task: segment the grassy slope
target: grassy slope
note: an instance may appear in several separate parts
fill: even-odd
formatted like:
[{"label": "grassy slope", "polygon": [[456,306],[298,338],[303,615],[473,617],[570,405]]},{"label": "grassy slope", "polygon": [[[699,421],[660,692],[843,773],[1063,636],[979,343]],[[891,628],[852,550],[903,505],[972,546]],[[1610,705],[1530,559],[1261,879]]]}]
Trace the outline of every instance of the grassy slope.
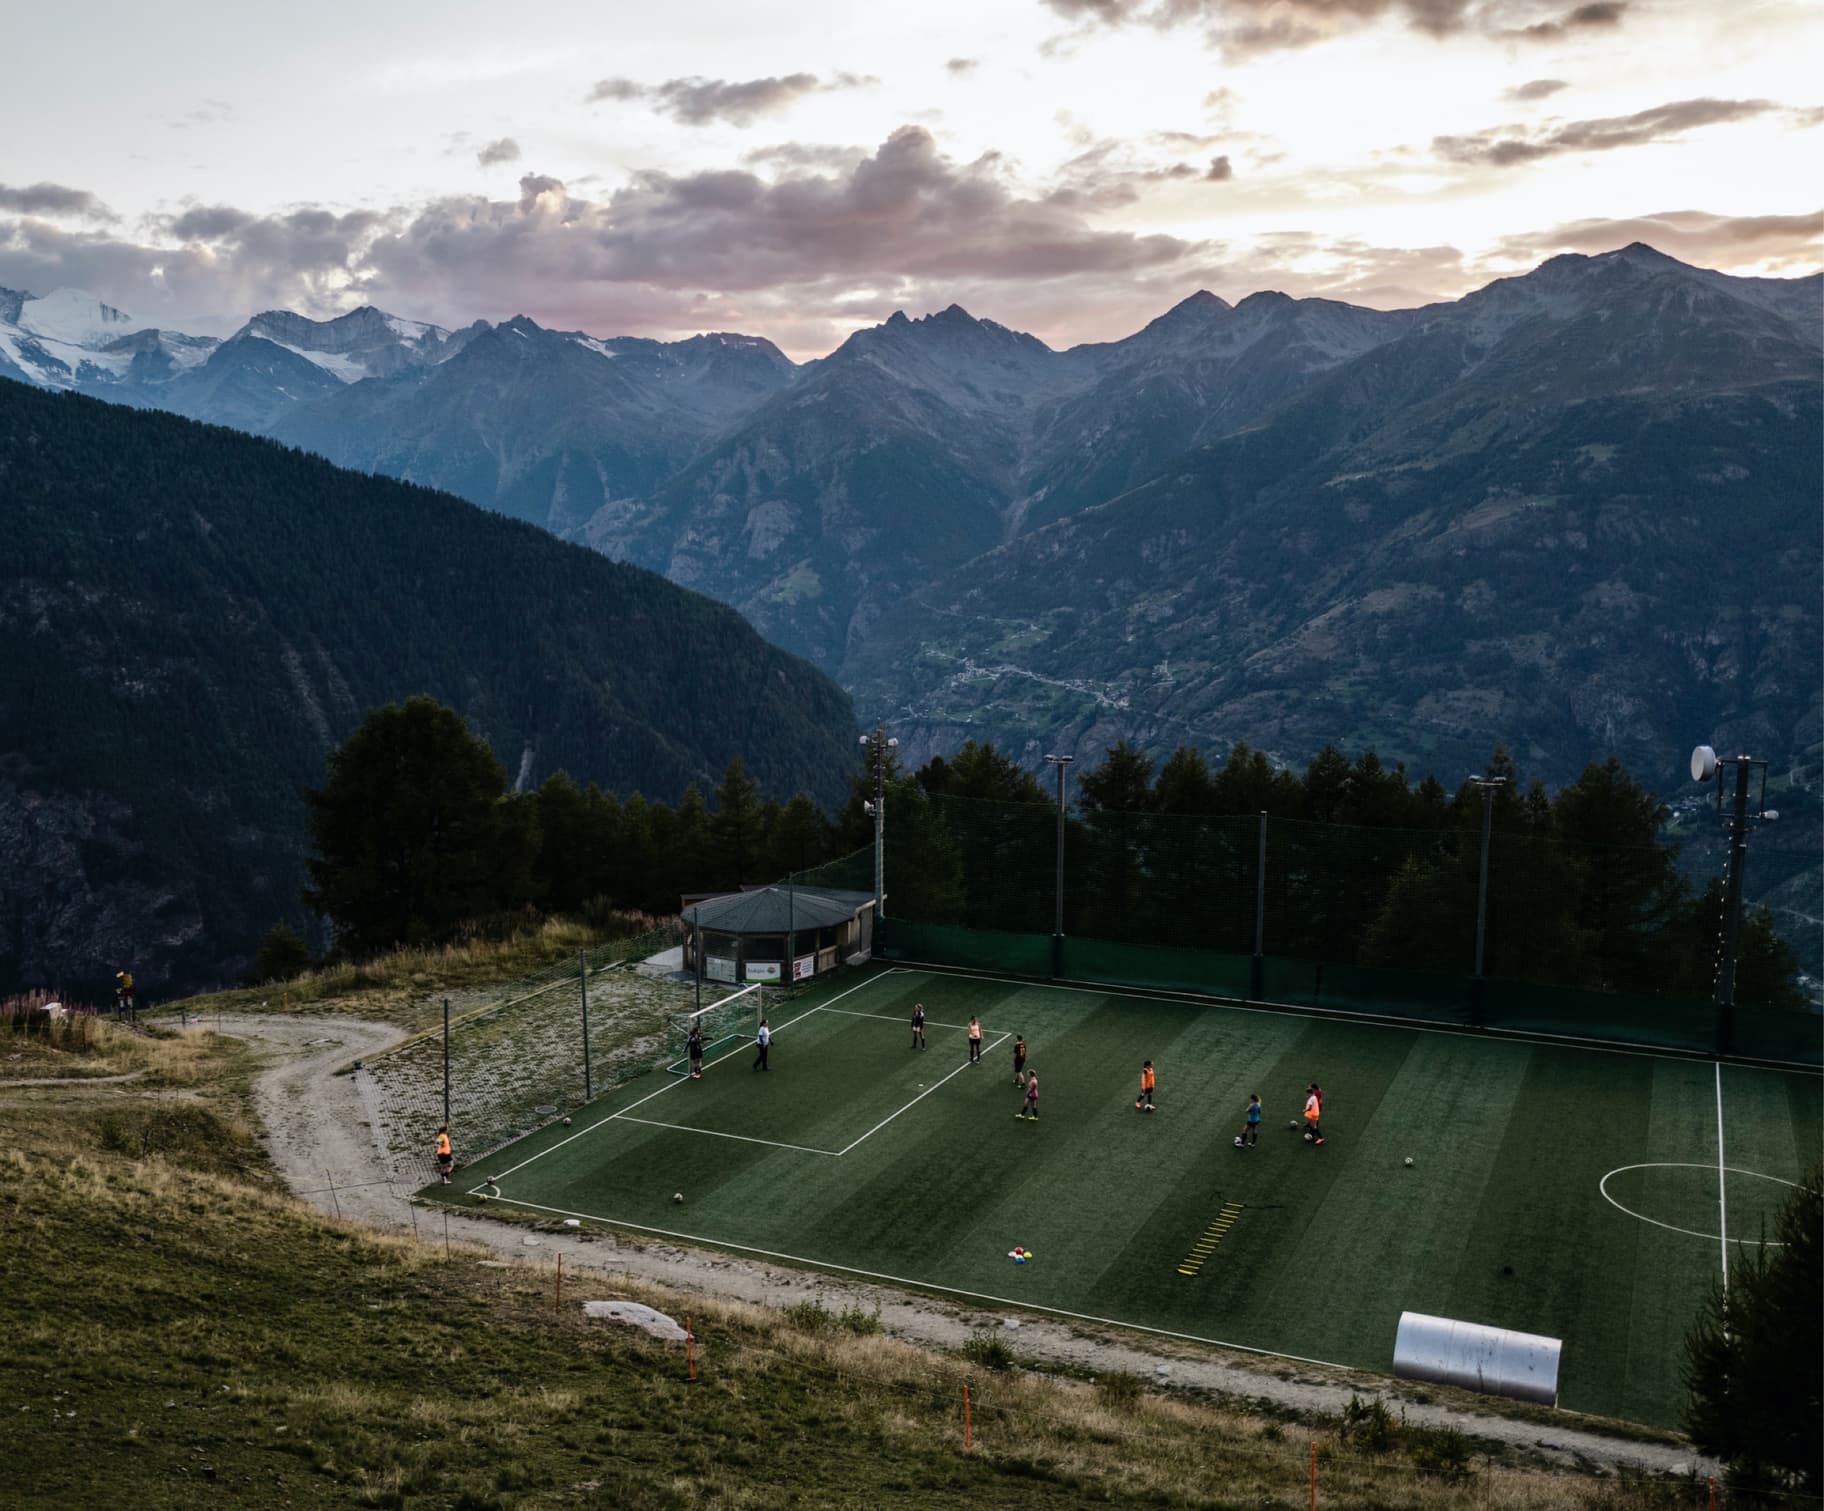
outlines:
[{"label": "grassy slope", "polygon": [[[502,1172],[544,1146],[553,1151],[501,1180],[503,1198],[940,1286],[1384,1372],[1402,1309],[1462,1317],[1566,1339],[1561,1394],[1567,1408],[1670,1427],[1682,1408],[1679,1343],[1716,1266],[1715,1096],[1707,1064],[1268,1014],[1218,1011],[903,972],[829,999],[837,1010],[781,1022],[770,1076],[751,1076],[740,1053],[700,1083],[630,1086],[609,1105],[635,1117],[574,1137],[560,1129],[489,1158],[476,1174]],[[1743,1129],[1742,1166],[1776,1178],[1731,1178],[1731,1230],[1746,1237],[1804,1164],[1795,1152],[1820,1126],[1817,1079],[1731,1069],[1727,1118]],[[939,1086],[963,1061],[962,1022],[978,1011],[991,1043],[1003,1031],[1025,1032],[1042,1082],[1042,1123],[1018,1123],[1005,1048]],[[1329,1142],[1317,1151],[1286,1130],[1301,1086],[1315,1075],[1326,1086]],[[1176,1268],[1227,1200],[1245,1209],[1203,1273],[1187,1281]],[[1261,1148],[1241,1155],[1229,1145],[1251,1090],[1267,1098]],[[1621,1177],[1611,1188],[1634,1210],[1691,1232],[1671,1232],[1615,1210],[1598,1189],[1607,1171],[1647,1161],[1674,1163]],[[1159,1115],[1137,1118],[1130,1105],[1139,1063],[1149,1056],[1159,1064]],[[912,1055],[903,1024],[916,998],[931,1012],[930,1051]],[[1016,1241],[1034,1248],[1038,1262],[1017,1270],[1003,1256]],[[1750,1151],[1749,1129],[1776,1130],[1785,1146]],[[808,1151],[838,1151],[903,1106],[890,1124],[839,1158]]]},{"label": "grassy slope", "polygon": [[[240,1049],[205,1039],[172,1074],[203,1094],[174,1101],[155,1075],[144,1096],[0,1106],[0,1250],[6,1254],[9,1330],[0,1358],[0,1445],[9,1505],[693,1506],[908,1506],[1251,1505],[1302,1500],[1306,1436],[1320,1440],[1322,1486],[1335,1503],[1451,1508],[1490,1504],[1556,1507],[1591,1504],[1591,1481],[1503,1467],[1462,1479],[1416,1473],[1412,1464],[1439,1445],[1414,1433],[1376,1457],[1342,1449],[1332,1428],[1302,1429],[1137,1392],[1131,1380],[1095,1388],[996,1371],[992,1350],[976,1366],[845,1331],[819,1316],[694,1303],[704,1351],[697,1384],[686,1383],[676,1350],[584,1323],[573,1303],[589,1295],[626,1294],[678,1311],[675,1297],[598,1281],[566,1281],[564,1312],[553,1313],[548,1269],[486,1267],[474,1253],[372,1235],[327,1219],[274,1190],[236,1110],[247,1067]],[[964,1380],[973,1381],[975,1447],[962,1449],[958,1408]]]}]

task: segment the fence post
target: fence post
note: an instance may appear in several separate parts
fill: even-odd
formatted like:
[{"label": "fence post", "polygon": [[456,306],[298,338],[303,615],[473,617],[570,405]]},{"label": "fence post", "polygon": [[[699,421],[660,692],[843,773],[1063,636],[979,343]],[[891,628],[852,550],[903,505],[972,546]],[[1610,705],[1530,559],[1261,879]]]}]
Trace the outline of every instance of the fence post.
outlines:
[{"label": "fence post", "polygon": [[561,1313],[562,1251],[556,1255],[556,1269],[554,1293],[554,1314]]},{"label": "fence post", "polygon": [[1261,811],[1259,815],[1258,833],[1254,946],[1251,962],[1250,983],[1250,1000],[1264,1000],[1264,925],[1267,834],[1267,812]]},{"label": "fence post", "polygon": [[583,1060],[585,1083],[585,1104],[592,1100],[592,1079],[589,1040],[587,978],[588,970],[586,949],[579,952],[579,982],[581,993]]},{"label": "fence post", "polygon": [[450,1123],[450,1014],[449,999],[445,996],[442,1001],[443,1015],[442,1044],[443,1102],[443,1124],[447,1127]]},{"label": "fence post", "polygon": [[687,1364],[687,1379],[694,1383],[694,1331],[691,1318],[687,1313],[686,1322]]},{"label": "fence post", "polygon": [[964,1382],[963,1390],[964,1440],[966,1449],[970,1448],[971,1442],[970,1394],[968,1384]]},{"label": "fence post", "polygon": [[1312,1440],[1310,1446],[1310,1511],[1316,1511],[1316,1442]]}]

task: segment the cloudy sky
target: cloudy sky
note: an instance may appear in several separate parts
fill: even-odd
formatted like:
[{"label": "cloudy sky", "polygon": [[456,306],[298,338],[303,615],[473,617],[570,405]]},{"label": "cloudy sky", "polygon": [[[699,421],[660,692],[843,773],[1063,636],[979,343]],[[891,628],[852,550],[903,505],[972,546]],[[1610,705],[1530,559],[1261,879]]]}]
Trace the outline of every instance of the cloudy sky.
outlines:
[{"label": "cloudy sky", "polygon": [[1264,287],[1391,307],[1454,295],[1562,251],[1597,252],[1642,239],[1686,260],[1735,272],[1793,276],[1824,264],[1819,163],[1824,137],[1824,8],[1807,0],[932,0],[903,8],[827,0],[672,0],[671,4],[327,0],[302,10],[210,1],[71,3],[12,11],[6,89],[0,92],[0,286],[89,288],[144,321],[222,333],[262,307],[328,315],[364,302],[444,325],[520,314],[600,335],[739,330],[769,336],[798,357],[822,354],[855,326],[957,303],[1059,345],[1122,336],[1200,286],[1232,300]]}]

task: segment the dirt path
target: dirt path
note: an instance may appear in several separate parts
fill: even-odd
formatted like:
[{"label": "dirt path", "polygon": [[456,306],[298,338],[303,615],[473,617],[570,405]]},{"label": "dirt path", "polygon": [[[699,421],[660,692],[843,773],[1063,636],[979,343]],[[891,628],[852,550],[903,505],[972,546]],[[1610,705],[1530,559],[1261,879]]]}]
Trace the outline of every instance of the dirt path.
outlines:
[{"label": "dirt path", "polygon": [[[1028,1365],[1090,1375],[1121,1369],[1145,1377],[1159,1387],[1257,1401],[1300,1412],[1338,1413],[1353,1394],[1378,1394],[1419,1424],[1455,1427],[1472,1436],[1500,1441],[1552,1462],[1661,1473],[1714,1473],[1715,1467],[1685,1448],[1607,1436],[1570,1425],[1545,1424],[1420,1401],[1406,1384],[1366,1372],[1350,1373],[1160,1340],[1143,1346],[1135,1335],[1092,1333],[1042,1316],[958,1305],[885,1287],[846,1281],[720,1253],[651,1242],[623,1242],[608,1234],[526,1229],[483,1219],[450,1216],[448,1236],[545,1263],[560,1251],[567,1265],[636,1278],[691,1293],[780,1306],[814,1298],[830,1309],[877,1309],[886,1332],[913,1344],[952,1350],[986,1328],[997,1328]],[[256,1106],[274,1162],[294,1192],[322,1208],[381,1227],[443,1235],[445,1215],[410,1206],[408,1193],[392,1180],[374,1137],[360,1076],[334,1074],[353,1059],[369,1056],[402,1036],[398,1027],[354,1019],[247,1015],[222,1018],[217,1031],[252,1040],[267,1049],[267,1062],[256,1079]]]}]

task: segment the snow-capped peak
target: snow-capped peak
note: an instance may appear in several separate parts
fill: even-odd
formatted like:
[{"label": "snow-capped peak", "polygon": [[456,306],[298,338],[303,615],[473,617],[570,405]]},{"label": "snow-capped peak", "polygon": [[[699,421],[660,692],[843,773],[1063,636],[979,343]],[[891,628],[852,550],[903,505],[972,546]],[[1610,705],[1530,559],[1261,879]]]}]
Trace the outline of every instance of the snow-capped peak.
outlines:
[{"label": "snow-capped peak", "polygon": [[46,339],[86,348],[98,348],[139,328],[132,318],[86,291],[66,288],[57,290],[43,297],[23,300],[17,325],[23,330]]}]

